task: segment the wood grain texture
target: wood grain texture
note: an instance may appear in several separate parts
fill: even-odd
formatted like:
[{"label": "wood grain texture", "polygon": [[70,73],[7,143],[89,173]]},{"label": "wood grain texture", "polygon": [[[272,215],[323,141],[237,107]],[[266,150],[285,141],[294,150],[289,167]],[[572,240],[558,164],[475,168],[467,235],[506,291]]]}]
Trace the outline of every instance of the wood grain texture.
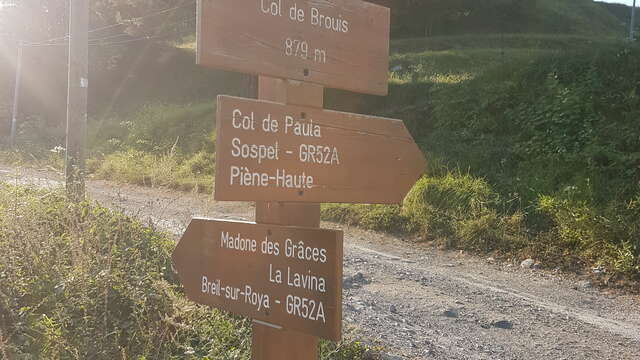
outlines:
[{"label": "wood grain texture", "polygon": [[[306,334],[285,329],[277,329],[254,322],[252,338],[252,360],[314,360],[318,358],[318,338]],[[312,107],[323,108],[324,88],[320,86],[309,83],[260,76],[258,83],[258,99]],[[316,228],[320,228],[320,204],[314,203],[256,202],[255,217],[257,223],[287,226],[300,226]]]},{"label": "wood grain texture", "polygon": [[[426,162],[421,151],[415,143],[402,121],[319,109],[310,107],[286,105],[271,102],[223,96],[218,98],[215,199],[225,201],[276,201],[293,202],[374,203],[389,204],[402,202],[407,193],[424,171]],[[258,159],[244,156],[237,144],[278,148],[277,158]],[[293,122],[314,128],[319,136],[298,136],[294,134],[294,127],[287,128],[287,116]],[[253,117],[254,129],[246,130],[235,127],[239,120],[238,111],[245,116]],[[278,132],[265,132],[261,124],[266,117],[278,123]],[[298,177],[298,183],[291,187],[284,183],[278,175],[285,173]],[[319,156],[310,156],[308,150],[312,147],[330,150]],[[263,180],[263,176],[270,177],[267,181],[254,181],[259,178]],[[250,182],[245,182],[246,174],[250,174]]]},{"label": "wood grain texture", "polygon": [[252,329],[253,334],[252,347],[252,360],[318,360],[317,354],[318,338],[306,334],[274,328],[256,323],[254,323]]},{"label": "wood grain texture", "polygon": [[[188,298],[198,303],[307,334],[337,341],[341,339],[342,303],[342,283],[343,233],[339,231],[214,220],[196,218],[191,222],[172,255],[172,259]],[[243,251],[223,245],[222,238],[227,233],[233,237],[255,240],[257,244],[257,251]],[[295,274],[310,275],[324,279],[324,286],[296,286]],[[269,308],[252,303],[253,293],[269,295]],[[266,240],[279,248],[277,256],[274,251],[265,253],[262,242]],[[293,298],[314,300],[291,312],[292,307],[298,301]],[[293,245],[300,245],[301,240],[304,244],[303,254],[299,249],[289,254],[287,250]],[[282,283],[277,282],[277,270],[281,271]],[[324,310],[320,318],[320,302]],[[202,286],[205,277],[209,285]],[[229,292],[238,295],[229,297]]]},{"label": "wood grain texture", "polygon": [[387,8],[359,0],[200,0],[198,5],[197,64],[218,69],[311,82],[328,87],[385,96],[388,92],[389,43],[390,31],[390,12]]},{"label": "wood grain texture", "polygon": [[[324,88],[320,86],[309,83],[265,77],[260,76],[258,83],[258,95],[259,99],[286,104],[322,108],[324,101]],[[281,225],[286,226],[290,225],[308,227],[320,227],[320,203],[295,203],[273,202],[256,202],[255,218],[257,223]]]}]

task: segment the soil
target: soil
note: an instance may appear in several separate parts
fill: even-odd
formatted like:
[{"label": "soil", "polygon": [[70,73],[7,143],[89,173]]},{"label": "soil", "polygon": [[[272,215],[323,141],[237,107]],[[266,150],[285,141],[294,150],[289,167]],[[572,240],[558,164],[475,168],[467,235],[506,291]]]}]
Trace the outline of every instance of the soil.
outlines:
[{"label": "soil", "polygon": [[[640,359],[640,297],[624,292],[602,289],[575,275],[531,269],[459,252],[442,251],[394,236],[331,223],[323,223],[322,227],[345,230],[344,286],[343,297],[345,331],[383,348],[389,359]],[[179,236],[194,215],[221,219],[252,220],[255,212],[252,204],[235,202],[215,202],[210,195],[194,194],[162,189],[119,184],[98,180],[89,180],[87,186],[90,197],[104,205],[121,210],[154,226],[163,228]],[[0,181],[51,188],[61,186],[61,176],[53,171],[0,166]]]}]

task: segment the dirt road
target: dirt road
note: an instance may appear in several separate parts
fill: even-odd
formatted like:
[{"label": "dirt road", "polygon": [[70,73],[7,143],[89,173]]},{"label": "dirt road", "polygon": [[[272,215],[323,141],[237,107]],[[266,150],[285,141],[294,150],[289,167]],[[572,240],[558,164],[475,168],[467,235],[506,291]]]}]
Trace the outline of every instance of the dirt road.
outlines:
[{"label": "dirt road", "polygon": [[[345,328],[374,343],[384,346],[391,359],[518,359],[640,359],[640,299],[636,296],[601,291],[572,276],[526,269],[511,265],[490,263],[485,259],[453,252],[444,252],[405,241],[397,237],[323,222],[325,228],[341,228],[345,231],[344,288],[344,310]],[[193,215],[216,218],[252,220],[254,214],[250,203],[215,203],[210,196],[189,194],[163,189],[152,189],[92,180],[87,183],[91,197],[107,206],[120,209],[145,221],[180,235]],[[0,166],[0,181],[44,187],[60,186],[60,176],[50,171],[11,168]]]}]

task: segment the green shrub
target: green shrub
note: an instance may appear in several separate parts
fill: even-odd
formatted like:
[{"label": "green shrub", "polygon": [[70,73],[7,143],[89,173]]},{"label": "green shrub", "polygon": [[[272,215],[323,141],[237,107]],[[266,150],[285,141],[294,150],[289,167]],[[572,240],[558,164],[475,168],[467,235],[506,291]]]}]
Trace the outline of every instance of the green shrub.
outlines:
[{"label": "green shrub", "polygon": [[511,63],[499,69],[489,70],[475,79],[459,85],[440,89],[433,93],[433,117],[423,125],[434,129],[421,142],[438,158],[447,159],[449,167],[469,169],[473,174],[486,178],[504,198],[516,194],[522,201],[524,207],[533,206],[540,194],[553,194],[569,186],[577,186],[589,181],[595,202],[602,203],[612,198],[620,200],[629,199],[640,177],[639,169],[640,139],[635,121],[640,115],[640,89],[638,85],[640,49],[634,47],[604,46],[586,51],[549,55],[536,60]]},{"label": "green shrub", "polygon": [[174,242],[164,234],[144,227],[139,223],[113,211],[86,203],[75,205],[56,192],[43,192],[17,188],[1,187],[0,192],[0,271],[0,329],[6,344],[2,350],[12,358],[84,358],[105,359],[128,358],[185,358],[191,353],[219,358],[234,359],[247,355],[249,345],[246,339],[249,329],[248,322],[230,318],[215,311],[211,312],[186,302],[177,290],[169,259]]},{"label": "green shrub", "polygon": [[197,153],[191,157],[184,159],[172,152],[160,155],[130,149],[125,152],[117,152],[106,156],[96,167],[95,173],[99,178],[154,187],[162,186],[174,188],[181,190],[211,193],[213,186],[213,171],[215,163],[214,155],[203,151]]},{"label": "green shrub", "polygon": [[[79,204],[71,203],[58,191],[40,191],[0,185],[0,323],[0,358],[12,359],[214,359],[231,360],[250,359],[251,344],[251,321],[230,316],[219,311],[196,305],[185,298],[172,270],[170,254],[176,243],[166,234],[149,228],[119,213],[87,202]],[[366,346],[349,336],[341,343],[321,342],[321,356],[323,360],[361,359],[367,350]]]},{"label": "green shrub", "polygon": [[353,226],[358,226],[370,230],[402,233],[411,231],[411,227],[409,223],[409,219],[402,215],[400,206],[373,205],[323,204],[321,216],[323,220],[337,222]]},{"label": "green shrub", "polygon": [[528,246],[529,235],[526,229],[523,214],[518,212],[508,215],[501,214],[496,210],[500,203],[499,197],[484,180],[475,178],[468,174],[446,172],[443,176],[425,177],[419,180],[405,199],[403,206],[373,205],[352,205],[336,204],[324,205],[322,209],[322,219],[330,221],[334,221],[361,227],[366,229],[412,235],[417,235],[424,240],[433,240],[451,248],[484,252],[493,251],[505,252],[522,250]]},{"label": "green shrub", "polygon": [[637,198],[628,203],[622,204],[612,204],[610,208],[604,210],[595,208],[584,201],[575,201],[549,196],[540,196],[538,210],[552,219],[554,226],[554,232],[564,248],[577,253],[582,257],[592,263],[604,266],[609,270],[629,275],[637,275],[640,271],[640,206],[638,206]]},{"label": "green shrub", "polygon": [[490,210],[477,217],[460,220],[455,223],[455,237],[451,240],[452,244],[450,246],[478,252],[498,251],[504,253],[517,253],[529,246],[529,239],[523,216],[520,212],[512,215],[499,215],[496,211]]},{"label": "green shrub", "polygon": [[[640,116],[640,47],[595,41],[592,47],[570,52],[555,52],[507,63],[495,68],[488,68],[475,77],[461,83],[432,88],[426,101],[421,106],[425,115],[421,121],[411,123],[422,147],[428,150],[431,163],[427,174],[439,179],[450,168],[464,168],[475,177],[483,178],[499,196],[499,201],[472,218],[452,221],[458,215],[450,208],[439,206],[438,192],[430,195],[437,203],[418,209],[419,218],[430,219],[423,227],[435,236],[448,236],[452,245],[459,247],[459,242],[475,244],[471,247],[486,247],[485,242],[476,243],[464,239],[491,227],[483,224],[500,223],[511,214],[519,214],[524,230],[514,231],[517,239],[524,231],[524,245],[514,245],[530,256],[542,258],[578,258],[586,264],[605,264],[609,269],[630,274],[637,273],[638,239],[638,213],[633,210],[640,180],[640,134],[637,120]],[[483,238],[504,238],[496,234],[484,233]],[[457,196],[446,197],[456,209]]]},{"label": "green shrub", "polygon": [[498,198],[485,181],[468,175],[456,174],[449,173],[443,177],[424,177],[420,179],[407,196],[404,203],[403,211],[404,215],[417,225],[422,233],[429,238],[447,237],[456,234],[455,223],[465,219],[475,218],[487,213],[491,207],[496,205]]},{"label": "green shrub", "polygon": [[90,123],[90,142],[93,154],[108,154],[118,151],[136,150],[145,152],[158,154],[173,151],[179,154],[192,154],[202,150],[214,151],[211,135],[214,130],[215,121],[214,116],[215,109],[212,102],[199,104],[174,105],[158,103],[146,105],[136,112],[128,115],[106,115]]}]

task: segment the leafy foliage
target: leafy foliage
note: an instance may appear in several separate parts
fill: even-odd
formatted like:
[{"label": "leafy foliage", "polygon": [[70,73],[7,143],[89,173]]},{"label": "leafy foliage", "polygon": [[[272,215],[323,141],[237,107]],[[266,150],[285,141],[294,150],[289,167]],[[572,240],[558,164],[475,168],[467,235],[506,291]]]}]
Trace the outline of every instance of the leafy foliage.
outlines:
[{"label": "leafy foliage", "polygon": [[184,190],[194,190],[200,192],[211,192],[213,185],[213,177],[215,162],[215,141],[213,106],[208,103],[196,105],[170,105],[157,103],[149,105],[126,117],[115,114],[111,117],[106,117],[93,123],[92,129],[93,157],[89,163],[90,170],[102,178],[152,186],[167,186]]},{"label": "leafy foliage", "polygon": [[469,33],[569,33],[596,34],[609,34],[622,32],[622,25],[605,7],[590,0],[489,0],[482,1],[470,0],[409,0],[405,1],[383,0],[374,0],[375,2],[391,7],[393,11],[393,34],[398,37],[413,37],[447,35]]},{"label": "leafy foliage", "polygon": [[249,344],[246,340],[249,329],[248,322],[229,318],[218,312],[210,312],[185,302],[176,287],[169,256],[174,243],[164,234],[148,228],[118,213],[86,203],[76,205],[68,202],[57,193],[38,192],[25,189],[3,187],[0,191],[0,247],[4,256],[0,259],[0,329],[7,344],[2,349],[11,358],[92,358],[103,359],[126,358],[184,358],[191,354],[213,354],[217,358],[234,359],[248,352]]},{"label": "leafy foliage", "polygon": [[117,114],[107,115],[95,120],[91,125],[91,141],[94,153],[109,153],[131,149],[153,153],[164,153],[173,150],[180,154],[191,154],[201,150],[213,151],[213,129],[215,124],[214,113],[214,104],[206,103],[194,105],[174,105],[158,103],[149,104],[130,114],[123,116]]},{"label": "leafy foliage", "polygon": [[[211,359],[233,360],[250,359],[251,335],[251,322],[191,303],[183,295],[171,267],[170,255],[175,243],[167,234],[146,226],[119,213],[87,202],[79,204],[69,202],[57,191],[37,191],[24,188],[0,186],[0,316],[0,357],[10,359]],[[321,360],[363,359],[368,349],[363,343],[349,338],[338,344],[321,342]]]},{"label": "leafy foliage", "polygon": [[[324,218],[361,224],[368,228],[420,234],[422,238],[445,241],[448,246],[483,251],[497,250],[548,259],[548,263],[577,263],[600,264],[615,272],[637,276],[640,256],[637,232],[640,217],[634,211],[640,185],[640,128],[636,125],[640,114],[640,49],[620,42],[539,36],[482,37],[460,36],[419,40],[403,40],[394,43],[392,82],[388,99],[328,95],[328,100],[341,109],[372,112],[391,117],[402,118],[427,155],[429,165],[426,178],[419,182],[405,201],[403,208],[370,206],[329,206],[323,210]],[[492,46],[507,46],[504,58]],[[348,109],[348,101],[359,105]],[[519,42],[524,48],[512,48]],[[439,81],[444,78],[456,81]]]},{"label": "leafy foliage", "polygon": [[634,273],[638,262],[638,241],[635,232],[639,222],[626,210],[636,197],[640,183],[640,133],[636,121],[640,117],[639,48],[618,45],[607,45],[596,49],[543,55],[536,60],[516,61],[494,70],[490,70],[467,82],[435,89],[432,93],[431,119],[422,125],[432,130],[421,138],[426,149],[448,167],[469,169],[474,175],[485,179],[500,194],[501,203],[496,209],[504,213],[523,212],[528,226],[542,236],[552,231],[563,240],[563,249],[572,249],[590,263],[601,262],[621,272]]}]

